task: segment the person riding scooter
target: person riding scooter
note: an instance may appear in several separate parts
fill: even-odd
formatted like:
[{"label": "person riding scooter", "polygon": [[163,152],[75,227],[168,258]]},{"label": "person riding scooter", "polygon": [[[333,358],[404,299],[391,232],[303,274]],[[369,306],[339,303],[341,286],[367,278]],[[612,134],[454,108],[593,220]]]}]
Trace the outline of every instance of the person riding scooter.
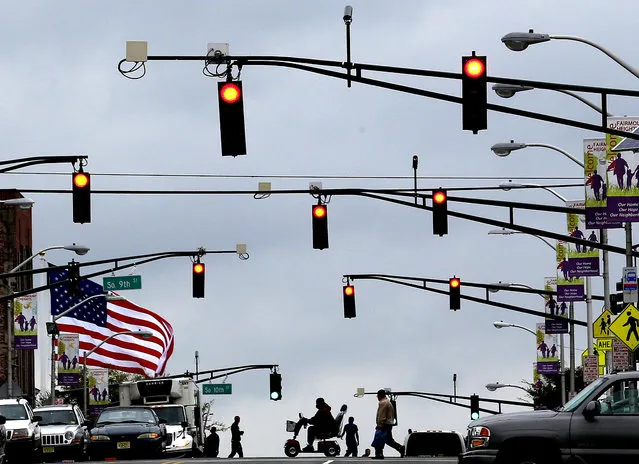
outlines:
[{"label": "person riding scooter", "polygon": [[316,405],[317,411],[315,415],[309,419],[301,418],[296,425],[295,436],[296,436],[303,425],[310,424],[312,425],[308,427],[307,435],[308,445],[302,449],[302,452],[314,452],[313,443],[315,438],[322,434],[335,433],[336,422],[331,412],[331,408],[322,397],[316,399]]}]

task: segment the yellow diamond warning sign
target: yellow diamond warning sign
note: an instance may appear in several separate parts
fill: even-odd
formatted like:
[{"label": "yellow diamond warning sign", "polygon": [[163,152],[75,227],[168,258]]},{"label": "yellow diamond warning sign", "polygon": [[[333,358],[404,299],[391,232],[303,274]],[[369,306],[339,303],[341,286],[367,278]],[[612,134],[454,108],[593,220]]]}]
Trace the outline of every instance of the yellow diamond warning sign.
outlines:
[{"label": "yellow diamond warning sign", "polygon": [[605,310],[593,323],[593,330],[594,338],[610,338],[613,336],[610,329],[612,314],[609,310]]},{"label": "yellow diamond warning sign", "polygon": [[619,338],[629,349],[634,351],[639,345],[639,311],[633,304],[628,304],[612,323],[609,327],[611,332]]}]

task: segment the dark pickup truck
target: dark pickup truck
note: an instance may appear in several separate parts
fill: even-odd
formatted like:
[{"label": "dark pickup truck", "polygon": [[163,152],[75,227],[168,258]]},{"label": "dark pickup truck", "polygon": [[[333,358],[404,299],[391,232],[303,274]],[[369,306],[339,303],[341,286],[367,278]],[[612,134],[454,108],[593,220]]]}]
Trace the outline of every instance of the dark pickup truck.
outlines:
[{"label": "dark pickup truck", "polygon": [[603,376],[590,384],[562,407],[555,410],[542,410],[517,413],[502,414],[476,420],[469,424],[466,447],[467,451],[459,456],[459,464],[556,464],[565,463],[614,464],[639,463],[639,400],[637,388],[639,380],[639,372],[634,371]]}]

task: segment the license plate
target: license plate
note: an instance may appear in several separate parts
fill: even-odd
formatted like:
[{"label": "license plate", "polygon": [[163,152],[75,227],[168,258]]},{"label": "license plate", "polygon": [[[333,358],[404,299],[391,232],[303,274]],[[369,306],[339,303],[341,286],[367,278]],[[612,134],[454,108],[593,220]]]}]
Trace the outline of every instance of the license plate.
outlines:
[{"label": "license plate", "polygon": [[117,449],[130,449],[131,445],[131,443],[127,441],[125,442],[117,442]]},{"label": "license plate", "polygon": [[53,447],[46,446],[44,447],[43,448],[43,453],[53,453],[55,452],[55,448]]}]

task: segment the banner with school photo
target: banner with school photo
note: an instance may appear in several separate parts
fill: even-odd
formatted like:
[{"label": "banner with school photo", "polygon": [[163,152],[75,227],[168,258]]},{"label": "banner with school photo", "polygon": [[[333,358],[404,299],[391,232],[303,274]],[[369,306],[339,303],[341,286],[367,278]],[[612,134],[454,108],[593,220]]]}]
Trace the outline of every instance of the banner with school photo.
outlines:
[{"label": "banner with school photo", "polygon": [[[607,202],[606,207],[610,219],[616,222],[639,222],[639,153],[632,151],[623,150],[623,144],[625,140],[633,140],[618,136],[607,134],[606,138],[609,181],[607,188]],[[606,121],[609,128],[628,132],[632,132],[639,127],[639,117],[611,117]]]},{"label": "banner with school photo", "polygon": [[585,210],[585,227],[589,229],[612,228],[621,227],[622,223],[618,220],[611,217],[608,207],[607,194],[608,187],[612,174],[608,171],[609,159],[607,155],[607,140],[603,139],[583,139],[584,160]]},{"label": "banner with school photo", "polygon": [[[545,304],[544,305],[544,310],[546,314],[557,315],[567,318],[568,316],[567,303],[564,301],[560,303],[557,300],[553,295],[544,295]],[[559,320],[547,317],[545,320],[545,332],[549,334],[564,333],[569,333],[568,320]],[[557,292],[557,278],[556,277],[544,277],[544,290],[550,292]]]},{"label": "banner with school photo", "polygon": [[[585,245],[572,243],[568,242],[568,252],[567,250],[569,269],[568,273],[570,277],[587,276],[591,276],[595,277],[600,275],[600,268],[599,249]],[[590,229],[586,228],[585,221],[585,215],[570,213],[567,216],[567,231],[571,237],[587,240],[594,243],[600,242],[599,230]],[[581,200],[566,201],[566,207],[571,208],[584,208],[585,202]]]},{"label": "banner with school photo", "polygon": [[14,345],[16,350],[32,350],[37,349],[37,340],[38,336],[37,329],[37,294],[30,294],[24,296],[18,297],[14,299],[13,312]]},{"label": "banner with school photo", "polygon": [[557,280],[557,302],[583,301],[584,297],[584,278],[577,276],[571,276],[571,269],[570,264],[567,258],[568,251],[567,246],[567,242],[563,241],[556,241]]},{"label": "banner with school photo", "polygon": [[62,386],[77,386],[79,383],[80,374],[79,351],[79,334],[61,333],[58,337],[58,353],[57,358],[58,380],[58,384]]},{"label": "banner with school photo", "polygon": [[559,374],[559,348],[557,344],[557,336],[545,333],[545,323],[536,323],[536,338],[537,360],[537,373],[545,375]]},{"label": "banner with school photo", "polygon": [[89,411],[91,416],[97,416],[103,409],[109,405],[108,374],[108,368],[91,368],[87,370],[87,380],[89,404]]}]

